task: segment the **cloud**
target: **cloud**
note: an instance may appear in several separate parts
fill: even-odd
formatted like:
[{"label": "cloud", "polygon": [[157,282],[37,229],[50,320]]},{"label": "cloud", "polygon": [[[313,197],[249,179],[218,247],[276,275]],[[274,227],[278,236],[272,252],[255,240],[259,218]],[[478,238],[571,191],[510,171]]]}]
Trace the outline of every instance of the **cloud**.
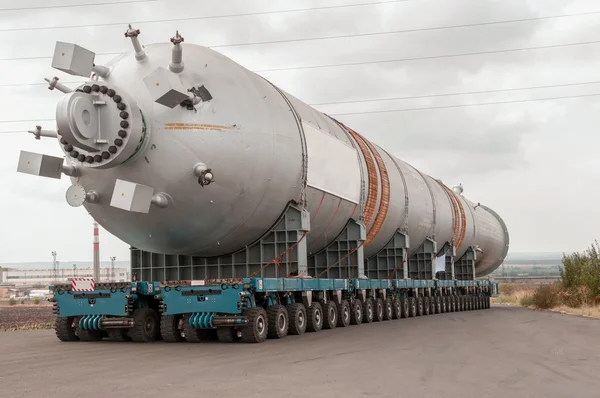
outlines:
[{"label": "cloud", "polygon": [[[600,194],[597,149],[600,143],[597,131],[598,98],[584,98],[445,109],[339,116],[343,121],[389,152],[450,185],[463,182],[466,197],[492,207],[505,219],[511,231],[511,251],[569,251],[582,249],[599,236],[590,221],[600,217],[593,200]],[[599,45],[589,45],[507,53],[352,66],[261,73],[269,80],[306,103],[317,103],[425,95],[591,81],[597,80],[600,64]],[[217,45],[412,29],[595,11],[586,0],[510,0],[481,2],[428,0],[304,12],[152,23],[133,23],[142,30],[141,43],[168,42],[178,28],[188,44]],[[250,70],[418,57],[592,41],[600,32],[599,15],[486,26],[303,42],[215,48]],[[185,18],[324,6],[321,1],[298,1],[291,5],[264,0],[250,2],[238,0],[228,2],[179,0],[176,8],[165,2],[106,6],[3,12],[0,18],[2,28],[24,28],[17,32],[0,32],[0,58],[50,56],[57,40],[74,42],[98,53],[130,50],[131,44],[123,34],[129,21]],[[46,180],[15,173],[19,149],[63,156],[52,140],[35,141],[31,135],[0,134],[0,176],[5,192],[0,200],[0,242],[6,242],[0,252],[0,262],[46,260],[53,249],[74,259],[91,259],[91,218],[82,209],[72,209],[63,200],[69,180]],[[600,93],[599,84],[583,86],[404,100],[317,106],[329,114],[444,106]],[[0,120],[32,119],[53,117],[59,94],[40,86],[0,87]],[[61,81],[81,80],[50,68],[50,59],[0,61],[0,85],[43,82],[44,77],[60,76]],[[128,259],[128,245],[101,229],[102,253]],[[0,123],[0,130],[32,129],[36,122]],[[64,29],[26,30],[37,26],[117,24]],[[6,7],[42,5],[46,2],[8,0]],[[362,3],[363,0],[327,2],[327,5]],[[97,63],[106,63],[113,55],[97,55]]]}]

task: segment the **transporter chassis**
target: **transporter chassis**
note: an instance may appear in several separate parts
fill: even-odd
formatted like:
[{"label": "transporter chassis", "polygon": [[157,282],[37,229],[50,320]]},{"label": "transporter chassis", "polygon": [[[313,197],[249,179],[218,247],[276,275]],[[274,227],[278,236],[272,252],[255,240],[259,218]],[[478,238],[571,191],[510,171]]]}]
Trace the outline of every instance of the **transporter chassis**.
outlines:
[{"label": "transporter chassis", "polygon": [[[133,282],[98,282],[88,291],[75,291],[71,284],[56,284],[50,287],[56,320],[55,331],[61,341],[97,341],[105,337],[117,341],[151,342],[162,339],[167,342],[197,342],[208,341],[260,343],[269,338],[280,339],[289,334],[296,335],[339,327],[451,312],[489,309],[491,296],[498,295],[497,283],[487,280],[475,280],[476,249],[470,247],[460,259],[455,260],[455,248],[451,241],[438,250],[433,238],[428,238],[410,257],[406,256],[409,245],[408,234],[399,230],[379,253],[367,259],[363,258],[362,243],[365,239],[365,230],[361,223],[350,220],[343,232],[324,249],[309,256],[306,249],[306,236],[309,230],[308,213],[291,204],[273,228],[258,241],[237,253],[211,258],[157,254],[131,248]],[[445,269],[436,271],[435,261],[444,256]]]}]

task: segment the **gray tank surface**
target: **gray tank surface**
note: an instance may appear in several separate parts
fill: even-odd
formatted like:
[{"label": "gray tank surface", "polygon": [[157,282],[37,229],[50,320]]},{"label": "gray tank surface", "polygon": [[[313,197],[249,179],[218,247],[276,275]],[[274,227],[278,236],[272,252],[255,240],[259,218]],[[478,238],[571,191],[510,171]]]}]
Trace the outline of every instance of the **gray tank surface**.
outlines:
[{"label": "gray tank surface", "polygon": [[319,112],[228,58],[206,47],[181,42],[179,34],[170,43],[139,46],[135,32],[129,29],[135,49],[117,57],[104,66],[88,66],[91,52],[69,43],[57,43],[52,66],[68,73],[93,76],[72,93],[51,81],[63,94],[57,105],[57,137],[68,161],[61,171],[71,176],[73,186],[67,193],[67,201],[74,206],[81,205],[108,231],[134,247],[156,253],[203,256],[217,256],[237,251],[261,238],[277,221],[290,202],[305,206],[310,215],[310,232],[307,238],[308,255],[313,254],[326,247],[340,234],[350,219],[363,223],[367,233],[364,249],[365,258],[378,253],[399,229],[410,236],[410,256],[429,237],[441,248],[447,243],[455,245],[457,259],[470,247],[478,247],[476,276],[486,276],[501,264],[508,250],[508,232],[502,220],[492,209],[468,201],[457,186],[454,191],[370,142],[350,128]]}]

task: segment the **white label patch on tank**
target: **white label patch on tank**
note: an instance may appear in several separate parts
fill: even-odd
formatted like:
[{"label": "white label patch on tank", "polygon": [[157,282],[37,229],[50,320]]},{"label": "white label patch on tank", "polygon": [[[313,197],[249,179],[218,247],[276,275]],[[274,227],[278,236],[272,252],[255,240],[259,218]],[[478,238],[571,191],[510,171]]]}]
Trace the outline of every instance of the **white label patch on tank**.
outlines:
[{"label": "white label patch on tank", "polygon": [[330,135],[320,130],[306,121],[302,121],[308,149],[308,171],[307,182],[309,186],[334,195],[354,203],[359,203],[360,199],[361,180],[360,169],[356,150]]}]

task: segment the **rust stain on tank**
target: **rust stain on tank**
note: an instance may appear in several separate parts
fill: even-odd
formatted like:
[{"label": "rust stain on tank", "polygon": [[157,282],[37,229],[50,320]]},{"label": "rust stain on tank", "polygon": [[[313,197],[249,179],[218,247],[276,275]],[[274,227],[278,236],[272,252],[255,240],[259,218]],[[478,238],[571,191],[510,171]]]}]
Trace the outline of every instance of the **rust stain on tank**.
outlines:
[{"label": "rust stain on tank", "polygon": [[223,125],[205,124],[181,123],[168,123],[164,125],[164,130],[178,131],[183,130],[206,131],[219,131],[221,132],[230,131],[236,128],[236,125],[230,126]]}]

